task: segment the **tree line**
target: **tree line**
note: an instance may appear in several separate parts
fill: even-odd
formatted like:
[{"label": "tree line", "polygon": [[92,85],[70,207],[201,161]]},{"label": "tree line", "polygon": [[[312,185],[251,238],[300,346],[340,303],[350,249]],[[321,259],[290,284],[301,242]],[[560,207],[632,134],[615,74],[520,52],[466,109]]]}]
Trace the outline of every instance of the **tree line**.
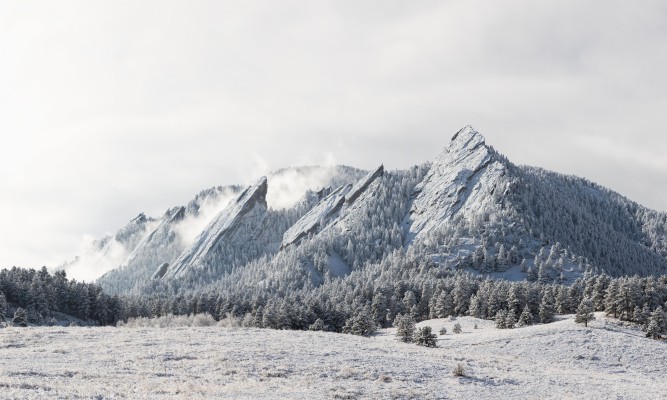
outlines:
[{"label": "tree line", "polygon": [[[233,293],[210,289],[205,291],[198,290],[172,295],[161,293],[120,297],[107,295],[96,285],[67,279],[65,272],[60,271],[50,274],[44,267],[40,270],[16,268],[0,270],[0,314],[3,319],[21,309],[28,323],[38,324],[56,313],[67,314],[94,324],[107,325],[137,317],[154,318],[169,315],[185,315],[210,314],[215,320],[236,319],[244,326],[278,329],[319,330],[365,335],[369,335],[377,329],[391,326],[406,318],[416,321],[466,315],[495,321],[498,328],[513,328],[531,324],[552,322],[556,314],[577,314],[577,319],[587,324],[594,311],[603,311],[611,316],[639,324],[651,337],[660,338],[667,330],[665,311],[667,304],[667,276],[631,277],[614,278],[604,274],[587,274],[577,279],[570,285],[524,281],[515,282],[493,279],[462,271],[446,272],[411,262],[409,255],[398,252],[392,260],[365,270],[365,275],[356,271],[344,279],[334,279],[321,286],[305,285],[300,289],[284,293],[266,288]],[[381,267],[386,268],[381,275],[371,279]],[[390,279],[400,272],[404,279]]]},{"label": "tree line", "polygon": [[104,293],[100,287],[94,284],[78,282],[74,280],[69,280],[64,271],[58,271],[52,274],[44,267],[39,270],[14,267],[0,271],[0,320],[12,319],[18,311],[17,322],[21,324],[26,323],[41,324],[50,319],[56,317],[56,313],[66,314],[96,325],[110,325],[114,324],[123,317],[124,302],[117,296],[110,296]]}]

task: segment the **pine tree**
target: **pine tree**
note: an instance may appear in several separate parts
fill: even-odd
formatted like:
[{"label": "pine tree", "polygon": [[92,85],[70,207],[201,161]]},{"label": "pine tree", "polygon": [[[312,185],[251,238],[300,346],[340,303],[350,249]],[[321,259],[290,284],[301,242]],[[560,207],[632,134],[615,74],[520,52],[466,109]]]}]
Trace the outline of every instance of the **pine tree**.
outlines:
[{"label": "pine tree", "polygon": [[546,264],[541,264],[539,267],[537,275],[537,281],[542,284],[544,284],[548,283],[550,279],[550,275]]},{"label": "pine tree", "polygon": [[597,311],[603,311],[605,308],[605,301],[604,303],[605,296],[609,283],[609,277],[603,273],[597,277],[593,291],[592,298],[595,307]]},{"label": "pine tree", "polygon": [[460,324],[458,323],[456,323],[453,328],[453,333],[458,334],[462,333],[462,329]]},{"label": "pine tree", "polygon": [[387,298],[382,292],[378,291],[374,294],[371,309],[375,323],[382,328],[387,328]]},{"label": "pine tree", "polygon": [[453,301],[449,292],[443,291],[438,297],[436,301],[436,318],[444,318],[449,315],[453,314]]},{"label": "pine tree", "polygon": [[412,341],[414,336],[415,330],[415,321],[410,314],[405,314],[407,315],[398,314],[394,320],[394,324],[396,327],[396,336],[402,341],[407,343]]},{"label": "pine tree", "polygon": [[661,339],[662,335],[662,331],[659,327],[657,322],[655,320],[651,319],[650,318],[646,331],[646,337],[648,337],[654,339]]},{"label": "pine tree", "polygon": [[539,318],[542,323],[548,323],[552,322],[555,314],[555,309],[552,296],[550,291],[543,295],[542,300],[540,304],[539,311]]},{"label": "pine tree", "polygon": [[484,301],[482,297],[475,293],[471,299],[469,313],[472,316],[478,318],[486,318],[486,309]]},{"label": "pine tree", "polygon": [[656,322],[658,327],[661,333],[667,331],[667,316],[662,307],[659,307],[651,313],[650,320],[652,320]]},{"label": "pine tree", "polygon": [[605,313],[608,315],[613,315],[615,319],[618,317],[619,309],[619,300],[618,296],[619,292],[619,285],[618,280],[613,280],[609,285],[606,291],[605,302]]},{"label": "pine tree", "polygon": [[568,293],[564,286],[562,286],[557,289],[556,299],[554,307],[555,307],[555,311],[561,314],[567,314],[570,310],[570,306],[569,302]]},{"label": "pine tree", "polygon": [[505,327],[508,329],[514,329],[517,322],[516,314],[514,310],[515,309],[511,309],[506,313],[505,322]]},{"label": "pine tree", "polygon": [[346,323],[343,329],[343,332],[361,336],[369,336],[377,330],[377,326],[376,326],[370,311],[368,307],[366,306],[357,311],[356,315],[346,321]]},{"label": "pine tree", "polygon": [[417,333],[415,337],[415,341],[417,345],[429,347],[436,347],[436,342],[437,336],[432,333],[432,328],[429,326],[425,326],[420,328]]},{"label": "pine tree", "polygon": [[322,319],[318,318],[314,323],[309,326],[309,330],[312,331],[323,331],[327,330],[325,325]]},{"label": "pine tree", "polygon": [[0,292],[0,322],[5,321],[5,315],[7,311],[8,304],[5,296],[3,292]]},{"label": "pine tree", "polygon": [[649,314],[645,314],[643,310],[648,309],[648,305],[646,303],[644,307],[635,306],[632,317],[632,320],[636,323],[640,325],[645,326],[647,325],[647,320],[649,316]]},{"label": "pine tree", "polygon": [[405,294],[403,298],[403,302],[404,310],[411,313],[413,317],[417,316],[411,312],[415,309],[416,303],[416,297],[414,293],[415,292],[408,290]]},{"label": "pine tree", "polygon": [[646,336],[655,339],[660,339],[667,328],[667,317],[662,307],[658,307],[657,309],[652,312],[649,318],[646,330],[647,334]]},{"label": "pine tree", "polygon": [[506,312],[503,310],[499,310],[496,315],[495,320],[495,325],[497,329],[505,329],[507,328],[506,323]]},{"label": "pine tree", "polygon": [[14,315],[12,323],[16,326],[22,327],[26,327],[28,326],[27,315],[26,311],[22,308],[19,307],[16,311]]},{"label": "pine tree", "polygon": [[519,318],[517,325],[519,327],[530,325],[533,323],[533,316],[528,305],[526,305],[523,310]]},{"label": "pine tree", "polygon": [[525,304],[525,297],[521,286],[517,284],[513,284],[510,288],[508,294],[509,311],[514,311],[515,315],[521,310],[521,304]]},{"label": "pine tree", "polygon": [[595,309],[592,301],[590,298],[584,297],[578,306],[575,318],[575,322],[580,323],[584,323],[586,328],[589,321],[595,320],[594,311]]}]

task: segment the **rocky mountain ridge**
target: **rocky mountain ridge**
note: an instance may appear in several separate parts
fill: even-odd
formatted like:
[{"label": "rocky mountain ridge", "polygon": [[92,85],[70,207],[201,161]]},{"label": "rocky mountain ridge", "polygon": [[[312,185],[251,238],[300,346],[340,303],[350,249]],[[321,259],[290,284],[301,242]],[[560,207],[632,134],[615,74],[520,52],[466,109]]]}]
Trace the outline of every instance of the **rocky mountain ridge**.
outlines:
[{"label": "rocky mountain ridge", "polygon": [[[464,269],[510,279],[571,280],[589,270],[606,271],[614,275],[664,273],[667,268],[667,216],[640,206],[613,192],[582,179],[514,165],[485,142],[485,138],[470,125],[457,132],[432,163],[402,171],[385,171],[383,165],[364,175],[344,168],[328,175],[329,183],[306,191],[301,200],[286,208],[273,209],[267,205],[267,188],[273,178],[263,178],[219,211],[200,231],[191,244],[176,246],[170,228],[188,211],[178,207],[169,211],[133,250],[131,261],[150,249],[163,257],[144,258],[144,266],[154,278],[165,282],[184,279],[214,281],[230,274],[247,274],[247,282],[260,282],[257,276],[263,268],[279,270],[289,265],[290,274],[317,275],[307,280],[317,285],[327,281],[327,276],[343,277],[368,265],[380,262],[400,250],[426,265],[447,270]],[[290,181],[293,175],[284,175],[280,185]]]}]

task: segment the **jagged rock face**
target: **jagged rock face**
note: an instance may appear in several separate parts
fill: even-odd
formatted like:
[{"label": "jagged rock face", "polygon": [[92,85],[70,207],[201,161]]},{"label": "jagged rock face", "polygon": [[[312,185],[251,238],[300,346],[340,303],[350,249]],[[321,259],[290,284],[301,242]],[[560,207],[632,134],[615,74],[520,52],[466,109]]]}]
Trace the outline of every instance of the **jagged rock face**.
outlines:
[{"label": "jagged rock face", "polygon": [[494,150],[486,145],[484,137],[469,125],[459,131],[436,159],[425,179],[416,187],[412,207],[404,223],[407,244],[437,228],[457,214],[461,214],[465,217],[481,212],[488,206],[494,192],[501,183],[500,178],[506,174],[507,169]]},{"label": "jagged rock face", "polygon": [[345,202],[348,206],[355,202],[368,188],[377,178],[381,177],[384,173],[384,166],[380,165],[378,168],[367,175],[356,184],[349,192],[345,197]]},{"label": "jagged rock face", "polygon": [[180,253],[181,249],[177,240],[177,235],[173,227],[184,218],[186,213],[185,207],[181,206],[168,210],[163,216],[156,228],[148,235],[141,240],[129,257],[127,264],[129,266],[136,266],[147,263],[164,262],[169,262]]},{"label": "jagged rock face", "polygon": [[[146,217],[142,212],[138,216],[133,219],[125,226],[118,231],[113,237],[113,239],[124,246],[129,249],[134,248],[140,241],[148,228],[150,223],[154,222],[154,219]],[[101,250],[112,238],[107,237],[99,242]]]},{"label": "jagged rock face", "polygon": [[348,214],[347,211],[357,202],[361,199],[375,181],[384,174],[384,168],[381,164],[377,169],[373,170],[355,184],[354,186],[350,184],[342,186],[323,199],[296,223],[284,233],[281,249],[288,247],[297,243],[310,234],[315,234],[330,226],[334,225]]},{"label": "jagged rock face", "polygon": [[266,216],[267,206],[266,200],[267,186],[267,180],[264,176],[257,184],[247,189],[237,198],[235,202],[229,205],[216,216],[195,240],[193,244],[183,251],[173,264],[166,271],[163,278],[172,278],[182,276],[190,268],[201,268],[209,265],[223,244],[241,244],[248,243],[256,238]]},{"label": "jagged rock face", "polygon": [[303,238],[312,233],[316,233],[332,219],[336,216],[345,203],[346,196],[352,187],[352,185],[346,185],[340,187],[323,199],[305,215],[293,226],[284,233],[281,249],[297,243]]}]

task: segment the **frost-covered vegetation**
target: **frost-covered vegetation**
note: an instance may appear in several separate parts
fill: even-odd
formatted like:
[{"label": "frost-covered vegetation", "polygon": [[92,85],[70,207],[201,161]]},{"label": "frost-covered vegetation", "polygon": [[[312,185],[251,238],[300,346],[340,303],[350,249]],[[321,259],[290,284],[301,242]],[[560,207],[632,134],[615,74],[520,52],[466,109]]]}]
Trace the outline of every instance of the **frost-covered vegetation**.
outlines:
[{"label": "frost-covered vegetation", "polygon": [[471,316],[496,321],[499,328],[512,328],[553,321],[556,315],[576,313],[583,302],[590,303],[594,311],[604,311],[609,315],[638,324],[646,331],[654,318],[661,333],[667,332],[667,326],[664,321],[664,311],[667,307],[667,276],[656,277],[630,277],[612,278],[605,274],[585,276],[577,279],[571,284],[544,284],[539,282],[495,280],[464,272],[446,273],[434,268],[429,269],[411,261],[404,255],[395,255],[391,260],[352,273],[344,279],[335,279],[316,287],[304,282],[304,287],[272,285],[270,291],[263,287],[248,286],[241,294],[217,285],[204,290],[172,295],[159,294],[126,298],[126,312],[128,317],[155,317],[168,314],[183,314],[210,313],[216,320],[233,318],[245,321],[243,325],[277,329],[320,330],[368,335],[374,331],[370,324],[380,329],[395,324],[399,315],[408,316],[418,321],[449,316]]},{"label": "frost-covered vegetation", "polygon": [[16,268],[0,270],[0,322],[7,320],[12,321],[16,316],[17,312],[26,316],[15,321],[20,324],[24,321],[33,324],[49,324],[66,314],[95,325],[115,324],[123,316],[124,304],[118,297],[106,295],[98,285],[67,280],[65,272],[61,271],[50,274],[45,267],[39,270]]},{"label": "frost-covered vegetation", "polygon": [[430,320],[417,324],[417,328],[447,326],[450,332],[455,324],[461,325],[461,334],[438,335],[435,349],[397,341],[394,329],[382,329],[369,338],[323,332],[302,332],[244,328],[202,327],[46,328],[0,328],[0,397],[18,399],[75,398],[188,399],[233,398],[273,399],[337,399],[394,398],[398,399],[471,398],[487,399],[512,398],[661,399],[667,391],[667,354],[665,342],[648,340],[634,327],[598,313],[587,328],[574,322],[572,314],[551,324],[508,330],[495,329],[492,321],[465,317]]}]

